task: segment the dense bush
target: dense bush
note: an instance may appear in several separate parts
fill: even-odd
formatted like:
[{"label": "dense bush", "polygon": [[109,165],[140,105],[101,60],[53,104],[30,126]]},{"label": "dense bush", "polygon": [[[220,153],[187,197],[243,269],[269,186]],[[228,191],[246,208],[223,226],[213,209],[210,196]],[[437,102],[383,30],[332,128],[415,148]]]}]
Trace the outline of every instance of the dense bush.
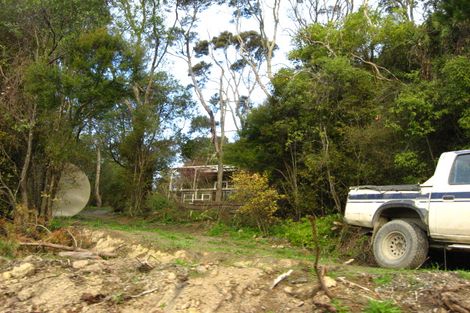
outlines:
[{"label": "dense bush", "polygon": [[161,193],[156,192],[149,195],[146,200],[145,206],[148,210],[152,211],[156,211],[164,209],[174,209],[176,208],[176,204],[172,201],[165,195]]},{"label": "dense bush", "polygon": [[274,213],[278,210],[278,206],[277,201],[282,198],[275,189],[269,186],[268,180],[267,176],[255,173],[253,174],[247,172],[241,171],[234,174],[233,178],[234,188],[236,191],[230,198],[235,202],[241,204],[236,213],[241,217],[241,223],[250,226],[255,226],[264,234],[268,233],[268,229],[275,221]]}]

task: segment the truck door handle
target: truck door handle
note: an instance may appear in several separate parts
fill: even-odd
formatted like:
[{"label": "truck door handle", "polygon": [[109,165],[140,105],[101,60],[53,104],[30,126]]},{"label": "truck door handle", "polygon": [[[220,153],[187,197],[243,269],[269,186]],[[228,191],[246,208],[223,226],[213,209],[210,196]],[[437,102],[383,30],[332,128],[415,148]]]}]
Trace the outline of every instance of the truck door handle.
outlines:
[{"label": "truck door handle", "polygon": [[451,200],[452,201],[456,198],[452,195],[446,195],[441,199],[445,200],[449,200],[447,201]]}]

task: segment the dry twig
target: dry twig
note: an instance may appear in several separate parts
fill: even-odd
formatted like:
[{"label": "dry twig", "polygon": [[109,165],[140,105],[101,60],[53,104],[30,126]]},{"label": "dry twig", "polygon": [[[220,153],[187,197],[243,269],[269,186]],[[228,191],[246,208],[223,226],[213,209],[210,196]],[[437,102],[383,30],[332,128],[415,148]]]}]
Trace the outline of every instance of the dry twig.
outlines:
[{"label": "dry twig", "polygon": [[78,244],[76,239],[72,233],[71,233],[69,229],[66,229],[67,233],[69,234],[73,241],[74,250],[75,249],[77,249],[78,248]]},{"label": "dry twig", "polygon": [[158,288],[160,287],[157,287],[149,290],[147,290],[136,295],[132,295],[129,297],[133,298],[137,298],[154,292],[160,289]]}]

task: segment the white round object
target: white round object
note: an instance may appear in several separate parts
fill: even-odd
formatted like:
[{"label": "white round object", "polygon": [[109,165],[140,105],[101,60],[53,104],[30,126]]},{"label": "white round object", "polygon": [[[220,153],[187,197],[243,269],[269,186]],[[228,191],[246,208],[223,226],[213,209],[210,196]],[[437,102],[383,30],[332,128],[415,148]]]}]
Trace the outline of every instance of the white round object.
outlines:
[{"label": "white round object", "polygon": [[85,173],[76,166],[68,162],[64,167],[61,177],[59,181],[56,199],[53,203],[52,211],[54,216],[73,216],[79,213],[86,205],[90,197],[91,187],[88,179]]}]

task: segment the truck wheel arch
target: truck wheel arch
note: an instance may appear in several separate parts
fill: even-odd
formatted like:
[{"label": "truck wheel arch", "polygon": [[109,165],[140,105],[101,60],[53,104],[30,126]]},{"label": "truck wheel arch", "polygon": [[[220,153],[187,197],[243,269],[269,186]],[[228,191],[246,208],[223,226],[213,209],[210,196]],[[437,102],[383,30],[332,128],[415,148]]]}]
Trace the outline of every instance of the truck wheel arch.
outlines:
[{"label": "truck wheel arch", "polygon": [[427,211],[419,208],[415,206],[413,201],[390,201],[384,204],[378,208],[374,215],[372,220],[372,224],[374,228],[374,233],[387,221],[397,219],[414,220],[416,225],[421,228],[426,232],[428,232],[427,221]]}]

